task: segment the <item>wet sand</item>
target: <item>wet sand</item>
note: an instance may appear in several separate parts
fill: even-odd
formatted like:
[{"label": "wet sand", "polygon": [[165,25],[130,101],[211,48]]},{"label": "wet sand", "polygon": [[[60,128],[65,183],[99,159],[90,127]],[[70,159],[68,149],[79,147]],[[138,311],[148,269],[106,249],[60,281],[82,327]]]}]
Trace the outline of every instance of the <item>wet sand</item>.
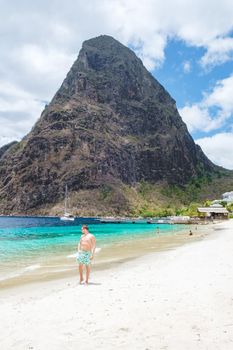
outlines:
[{"label": "wet sand", "polygon": [[[180,231],[172,232],[172,225],[171,228],[171,233],[164,234],[159,234],[156,227],[154,237],[136,238],[138,239],[128,240],[125,239],[120,242],[116,242],[111,245],[104,246],[99,253],[98,252],[92,265],[92,271],[94,272],[99,270],[110,269],[123,263],[137,258],[149,253],[154,252],[165,251],[198,240],[203,239],[207,234],[211,232],[213,225],[188,225],[184,228],[182,224]],[[75,257],[71,258],[67,258],[67,256],[58,255],[56,259],[47,257],[48,261],[46,265],[34,270],[29,270],[25,273],[0,282],[0,290],[6,289],[33,283],[43,282],[77,276],[77,265]],[[191,237],[189,234],[190,230],[194,233]]]},{"label": "wet sand", "polygon": [[5,350],[12,349],[16,350],[35,349],[66,350],[113,349],[126,350],[130,349],[203,350],[232,350],[233,340],[233,235],[233,220],[217,225],[206,235],[210,228],[202,233],[198,239],[191,237],[190,244],[186,244],[164,251],[151,252],[127,262],[117,264],[106,270],[94,271],[89,286],[79,285],[75,277],[33,284],[2,290],[0,294],[0,330],[1,348]]},{"label": "wet sand", "polygon": [[89,286],[79,285],[75,277],[51,281],[2,290],[0,294],[0,310],[1,348],[19,350],[31,349],[40,350],[47,348],[51,350],[64,350],[115,349],[124,350],[128,349],[205,350],[232,350],[233,340],[233,236],[233,220],[215,226],[208,236],[205,231],[196,241],[191,235],[191,244],[186,244],[164,251],[153,252],[123,263],[119,263],[106,270],[94,271]]}]

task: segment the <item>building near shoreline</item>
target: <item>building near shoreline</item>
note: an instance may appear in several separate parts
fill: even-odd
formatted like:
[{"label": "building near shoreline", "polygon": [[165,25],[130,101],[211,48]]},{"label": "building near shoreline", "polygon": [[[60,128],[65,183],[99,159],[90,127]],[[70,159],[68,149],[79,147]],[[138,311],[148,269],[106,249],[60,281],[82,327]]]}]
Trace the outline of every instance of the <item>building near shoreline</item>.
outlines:
[{"label": "building near shoreline", "polygon": [[229,215],[229,213],[227,209],[225,208],[220,204],[213,204],[208,207],[201,207],[197,208],[197,209],[199,216],[200,217],[208,219],[228,219]]},{"label": "building near shoreline", "polygon": [[231,191],[229,192],[223,193],[222,195],[222,199],[217,199],[213,201],[212,200],[212,204],[221,204],[221,202],[227,202],[225,203],[229,204],[233,203],[233,191]]},{"label": "building near shoreline", "polygon": [[233,203],[233,191],[229,191],[231,192],[227,192],[223,194],[222,193],[223,201],[226,201],[228,203]]}]

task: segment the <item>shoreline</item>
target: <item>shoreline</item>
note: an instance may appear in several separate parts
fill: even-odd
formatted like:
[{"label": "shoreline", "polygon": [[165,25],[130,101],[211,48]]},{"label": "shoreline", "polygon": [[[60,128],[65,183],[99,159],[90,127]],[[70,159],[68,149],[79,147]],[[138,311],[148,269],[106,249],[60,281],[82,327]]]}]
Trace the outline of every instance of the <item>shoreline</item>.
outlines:
[{"label": "shoreline", "polygon": [[[174,232],[171,230],[169,234],[157,234],[153,237],[142,237],[131,240],[127,240],[120,243],[116,242],[108,246],[101,249],[100,253],[97,254],[92,267],[92,271],[95,275],[96,271],[108,270],[124,263],[138,258],[151,253],[156,253],[176,248],[202,239],[207,235],[211,234],[213,227],[217,224],[210,224],[206,225],[188,225],[184,229],[184,226],[178,230]],[[40,283],[45,284],[50,281],[63,280],[67,278],[78,278],[78,265],[75,258],[67,260],[67,256],[59,259],[58,261],[59,265],[54,265],[54,270],[51,270],[41,267],[36,268],[35,271],[29,269],[25,273],[17,275],[7,279],[0,281],[0,290],[7,290],[13,288],[19,288],[22,286],[28,286]],[[190,229],[194,232],[190,237],[188,233]],[[31,265],[33,268],[38,264]]]},{"label": "shoreline", "polygon": [[231,350],[233,341],[233,294],[233,259],[232,255],[233,243],[233,219],[215,226],[213,231],[200,240],[166,251],[150,253],[107,270],[95,271],[89,286],[79,285],[76,278],[52,281],[42,284],[24,286],[18,289],[3,290],[0,306],[1,318],[0,322],[1,332],[1,344],[4,349],[24,350],[29,349],[41,350],[47,347],[51,350],[73,349],[88,350],[93,348],[101,350],[110,349],[125,350],[131,348],[136,349],[197,350]]}]

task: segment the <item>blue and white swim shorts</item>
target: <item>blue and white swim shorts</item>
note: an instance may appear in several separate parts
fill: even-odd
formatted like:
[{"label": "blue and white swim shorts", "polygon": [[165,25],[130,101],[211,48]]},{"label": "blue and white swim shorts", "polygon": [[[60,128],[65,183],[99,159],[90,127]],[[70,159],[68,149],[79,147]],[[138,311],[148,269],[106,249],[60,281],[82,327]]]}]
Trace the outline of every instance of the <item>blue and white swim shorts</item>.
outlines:
[{"label": "blue and white swim shorts", "polygon": [[89,265],[91,262],[90,257],[91,259],[91,252],[87,251],[79,251],[77,257],[77,262],[80,264]]}]

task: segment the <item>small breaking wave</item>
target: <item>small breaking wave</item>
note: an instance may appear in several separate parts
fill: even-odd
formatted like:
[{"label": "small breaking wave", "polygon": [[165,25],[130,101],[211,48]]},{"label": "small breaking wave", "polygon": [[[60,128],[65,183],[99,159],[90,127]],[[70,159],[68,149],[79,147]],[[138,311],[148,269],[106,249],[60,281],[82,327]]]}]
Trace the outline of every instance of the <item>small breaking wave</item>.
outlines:
[{"label": "small breaking wave", "polygon": [[32,264],[34,265],[27,266],[24,270],[24,272],[31,271],[35,270],[40,268],[42,266],[39,264]]},{"label": "small breaking wave", "polygon": [[29,272],[39,269],[42,266],[39,264],[32,264],[34,265],[30,265],[24,268],[14,272],[11,272],[3,274],[0,278],[0,282],[4,282],[3,281],[19,277]]}]

